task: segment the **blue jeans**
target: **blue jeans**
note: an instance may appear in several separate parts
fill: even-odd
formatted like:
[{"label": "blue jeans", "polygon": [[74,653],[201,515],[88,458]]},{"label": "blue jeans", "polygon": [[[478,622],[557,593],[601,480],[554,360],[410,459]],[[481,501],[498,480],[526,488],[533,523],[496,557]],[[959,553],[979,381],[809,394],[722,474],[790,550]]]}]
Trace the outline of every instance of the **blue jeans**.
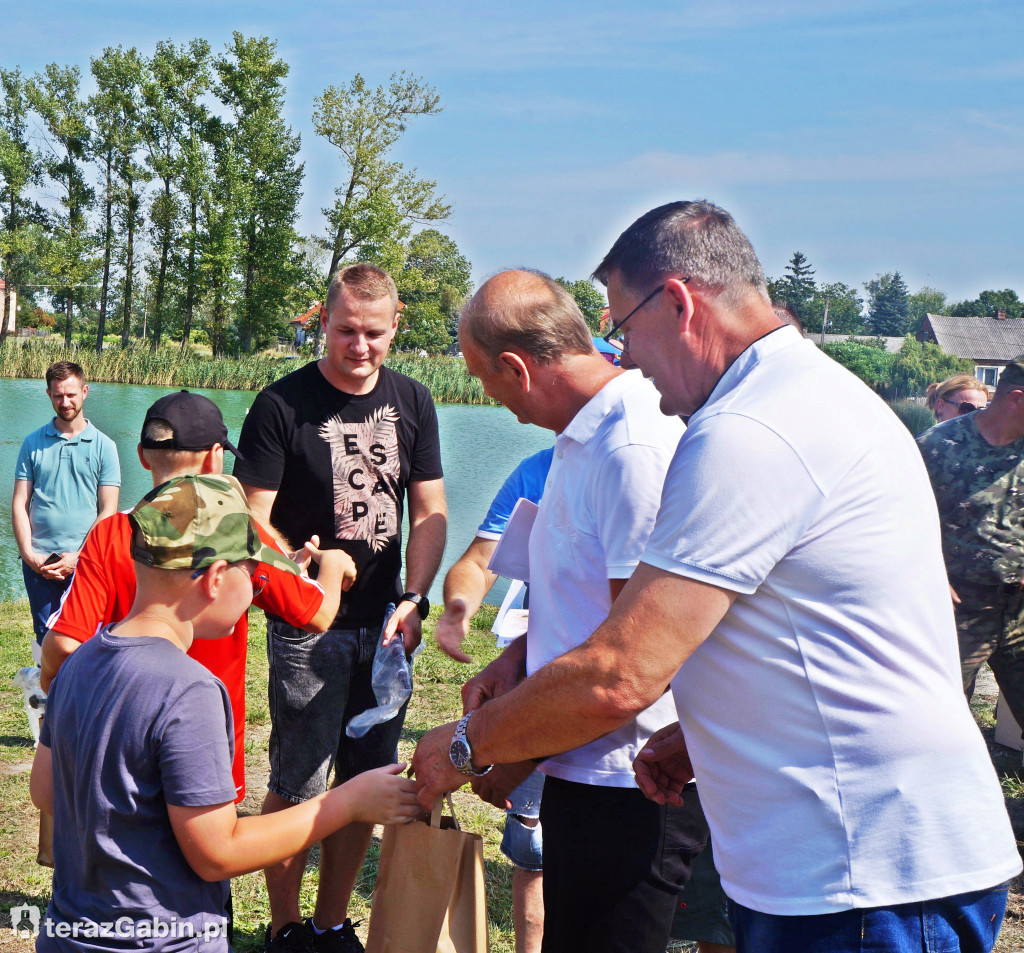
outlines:
[{"label": "blue jeans", "polygon": [[[538,819],[544,783],[544,774],[536,770],[507,796],[513,807],[507,812],[500,850],[516,867],[530,871],[541,871],[543,866],[543,841],[542,828]],[[527,824],[525,820],[534,820],[533,825]]]},{"label": "blue jeans", "polygon": [[729,911],[735,932],[737,953],[990,953],[998,936],[1006,906],[1007,884],[997,887],[933,900],[877,908],[855,909],[832,914],[801,916],[784,916],[759,913],[730,900]]},{"label": "blue jeans", "polygon": [[397,761],[397,745],[406,713],[405,705],[393,719],[370,729],[362,738],[349,738],[343,729],[351,717],[378,704],[371,685],[372,663],[381,628],[330,629],[320,634],[305,632],[276,619],[268,618],[267,633],[269,711],[271,717],[269,790],[281,797],[296,804],[326,791],[331,769],[338,784],[364,771]]},{"label": "blue jeans", "polygon": [[33,628],[37,641],[40,645],[48,628],[48,619],[59,607],[62,596],[71,584],[73,574],[61,580],[45,578],[37,573],[22,560],[22,570],[25,587],[29,602]]}]

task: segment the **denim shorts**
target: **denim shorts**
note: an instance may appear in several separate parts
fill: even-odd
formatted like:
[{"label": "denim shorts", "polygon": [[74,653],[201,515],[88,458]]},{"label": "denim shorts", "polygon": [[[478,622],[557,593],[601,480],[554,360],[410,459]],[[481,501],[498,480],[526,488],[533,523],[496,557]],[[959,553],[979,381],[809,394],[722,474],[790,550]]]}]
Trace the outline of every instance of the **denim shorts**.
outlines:
[{"label": "denim shorts", "polygon": [[735,929],[738,953],[872,953],[990,953],[998,936],[1006,907],[1008,884],[997,887],[928,901],[810,916],[785,916],[760,913],[730,901],[730,915]]},{"label": "denim shorts", "polygon": [[269,791],[295,804],[325,792],[332,767],[335,785],[367,770],[397,761],[397,743],[405,719],[406,705],[392,720],[372,728],[363,738],[348,738],[343,730],[350,717],[377,705],[371,686],[372,663],[381,628],[331,629],[319,634],[305,631],[268,617],[267,636],[269,710],[271,719]]},{"label": "denim shorts", "polygon": [[[516,867],[530,871],[541,871],[543,863],[543,838],[539,815],[545,775],[537,769],[509,794],[508,799],[513,806],[507,811],[503,835],[500,847],[501,851]],[[532,825],[524,821],[533,821]]]}]

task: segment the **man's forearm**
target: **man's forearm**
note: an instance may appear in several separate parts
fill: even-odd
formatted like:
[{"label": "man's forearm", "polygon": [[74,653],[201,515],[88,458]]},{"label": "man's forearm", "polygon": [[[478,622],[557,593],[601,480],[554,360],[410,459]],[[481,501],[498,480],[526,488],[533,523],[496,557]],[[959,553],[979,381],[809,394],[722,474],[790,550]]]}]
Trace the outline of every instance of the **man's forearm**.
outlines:
[{"label": "man's forearm", "polygon": [[32,545],[32,536],[27,504],[27,499],[19,499],[20,495],[16,492],[12,506],[12,525],[14,538],[22,559],[29,563],[34,551]]},{"label": "man's forearm", "polygon": [[447,516],[446,512],[433,512],[410,528],[405,557],[406,564],[405,585],[406,590],[425,595],[429,589],[440,565],[446,543]]},{"label": "man's forearm", "polygon": [[467,554],[450,568],[446,576],[443,589],[443,596],[446,606],[458,598],[465,603],[467,616],[473,616],[479,609],[485,596],[498,577]]}]

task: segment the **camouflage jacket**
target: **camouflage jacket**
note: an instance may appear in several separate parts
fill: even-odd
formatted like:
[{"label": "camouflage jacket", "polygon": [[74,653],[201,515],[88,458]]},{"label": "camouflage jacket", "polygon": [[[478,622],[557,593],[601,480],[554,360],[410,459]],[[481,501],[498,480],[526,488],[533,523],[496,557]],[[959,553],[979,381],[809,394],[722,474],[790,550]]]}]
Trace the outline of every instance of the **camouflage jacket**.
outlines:
[{"label": "camouflage jacket", "polygon": [[973,420],[974,414],[968,414],[939,424],[918,436],[917,440],[934,489],[940,518],[944,556],[950,580],[955,587],[958,580],[982,585],[1017,584],[1024,578],[1024,438],[1004,446],[993,446],[982,436]]}]

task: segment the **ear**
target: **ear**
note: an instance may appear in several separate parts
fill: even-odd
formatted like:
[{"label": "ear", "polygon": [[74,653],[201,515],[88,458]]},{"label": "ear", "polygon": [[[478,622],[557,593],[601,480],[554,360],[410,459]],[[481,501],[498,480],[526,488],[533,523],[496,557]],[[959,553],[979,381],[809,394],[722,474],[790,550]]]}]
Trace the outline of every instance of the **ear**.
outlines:
[{"label": "ear", "polygon": [[224,560],[216,560],[197,580],[200,584],[200,590],[209,601],[214,601],[218,595],[223,582],[224,574],[229,564]]},{"label": "ear", "polygon": [[83,401],[87,396],[89,391],[89,387],[88,383],[83,385],[82,393]]},{"label": "ear", "polygon": [[140,442],[137,446],[137,452],[139,460],[143,468],[147,470],[151,470],[151,467],[144,455],[144,449]]},{"label": "ear", "polygon": [[665,283],[665,297],[677,311],[679,323],[678,329],[680,333],[688,333],[696,309],[696,305],[694,297],[690,290],[689,285],[677,278],[668,278]]},{"label": "ear", "polygon": [[211,474],[218,475],[223,473],[224,455],[224,448],[222,444],[216,443],[207,452],[203,459],[200,469],[200,474]]},{"label": "ear", "polygon": [[530,366],[533,361],[513,351],[504,351],[498,357],[499,367],[505,369],[507,374],[509,371],[516,380],[524,393],[529,393],[531,385],[531,375]]},{"label": "ear", "polygon": [[327,323],[327,311],[325,306],[321,304],[319,311],[319,318],[321,329],[325,327]]}]

